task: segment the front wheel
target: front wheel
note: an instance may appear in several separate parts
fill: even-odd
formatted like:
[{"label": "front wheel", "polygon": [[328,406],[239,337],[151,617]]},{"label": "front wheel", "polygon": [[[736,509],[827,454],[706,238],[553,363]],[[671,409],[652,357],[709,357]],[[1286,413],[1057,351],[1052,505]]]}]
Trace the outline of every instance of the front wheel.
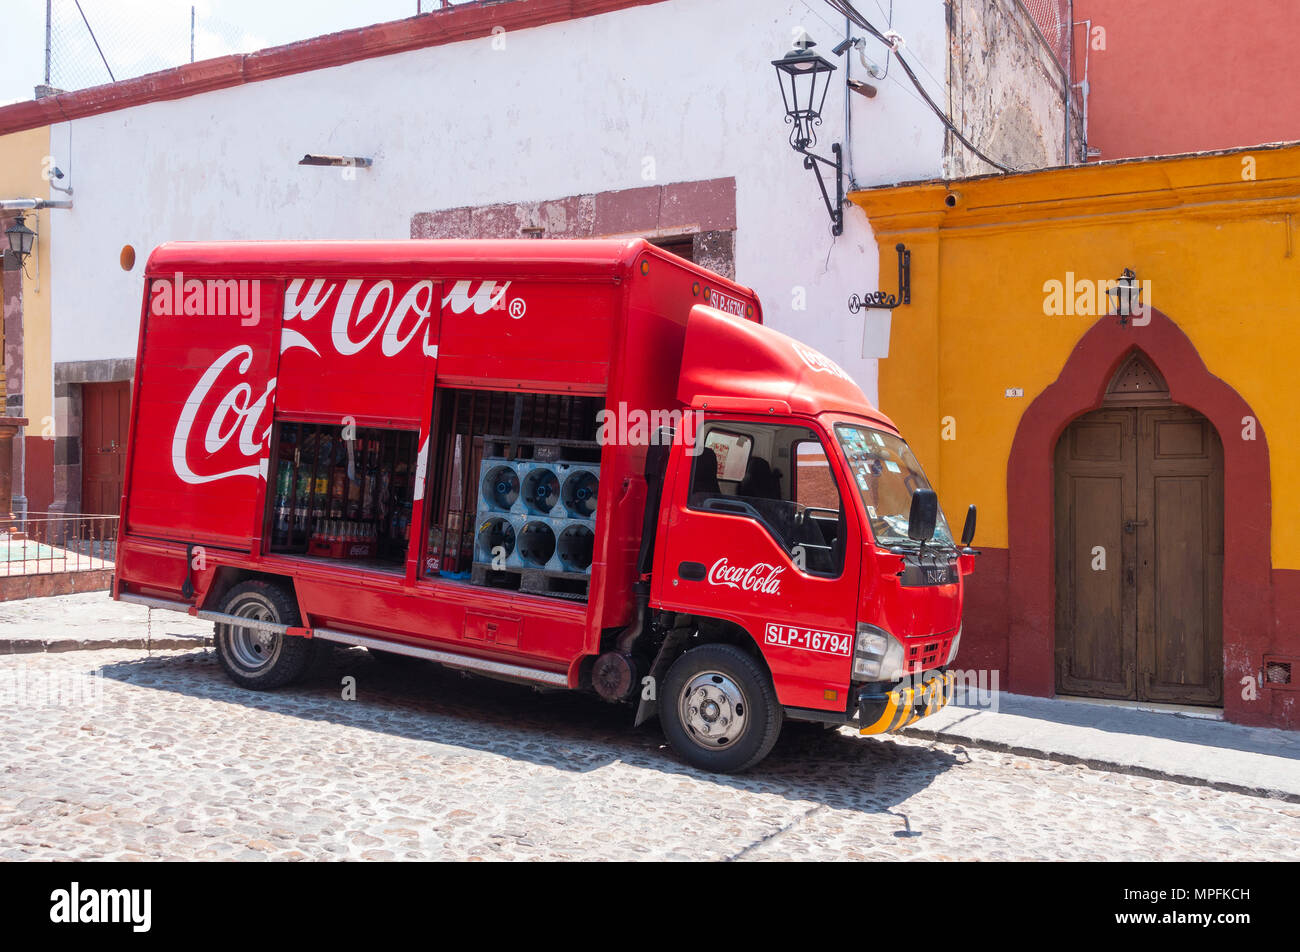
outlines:
[{"label": "front wheel", "polygon": [[686,761],[700,769],[723,773],[740,772],[760,762],[770,751],[782,729],[783,713],[768,675],[754,658],[736,646],[725,644],[707,644],[686,652],[669,668],[660,698],[661,725],[671,746]]},{"label": "front wheel", "polygon": [[[280,687],[297,679],[305,672],[311,659],[312,643],[306,638],[288,635],[272,630],[218,622],[215,626],[214,641],[219,662],[231,679],[243,687],[262,690]],[[295,627],[300,624],[299,610],[291,592],[276,584],[261,580],[248,580],[234,586],[223,598],[219,610],[224,613],[259,622]]]}]

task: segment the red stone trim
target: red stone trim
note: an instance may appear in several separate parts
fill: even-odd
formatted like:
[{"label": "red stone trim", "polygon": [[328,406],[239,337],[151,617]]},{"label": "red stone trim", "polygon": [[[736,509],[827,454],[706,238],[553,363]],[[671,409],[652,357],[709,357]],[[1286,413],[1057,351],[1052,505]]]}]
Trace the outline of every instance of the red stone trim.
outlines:
[{"label": "red stone trim", "polygon": [[453,7],[398,21],[377,24],[245,54],[215,58],[122,81],[0,108],[0,135],[7,134],[158,101],[178,99],[202,93],[345,64],[367,59],[489,36],[496,26],[511,32],[665,1],[659,0],[498,0]]},{"label": "red stone trim", "polygon": [[411,238],[493,239],[525,237],[524,227],[539,226],[545,238],[588,238],[639,235],[688,234],[736,230],[736,180],[732,177],[570,196],[550,200],[461,207],[417,214],[411,219]]},{"label": "red stone trim", "polygon": [[1255,416],[1240,394],[1208,370],[1186,334],[1170,318],[1153,309],[1149,326],[1122,328],[1114,317],[1101,318],[1084,334],[1056,380],[1028,407],[1019,425],[1008,462],[1009,540],[1009,690],[1048,697],[1055,693],[1054,448],[1071,420],[1102,405],[1107,385],[1133,349],[1142,349],[1169,384],[1171,400],[1201,412],[1218,429],[1224,447],[1224,577],[1223,610],[1225,718],[1239,723],[1278,724],[1266,698],[1251,702],[1242,700],[1240,679],[1257,674],[1258,662],[1273,643],[1271,548],[1271,491],[1268,444],[1257,417],[1255,441],[1241,439],[1243,417]]}]

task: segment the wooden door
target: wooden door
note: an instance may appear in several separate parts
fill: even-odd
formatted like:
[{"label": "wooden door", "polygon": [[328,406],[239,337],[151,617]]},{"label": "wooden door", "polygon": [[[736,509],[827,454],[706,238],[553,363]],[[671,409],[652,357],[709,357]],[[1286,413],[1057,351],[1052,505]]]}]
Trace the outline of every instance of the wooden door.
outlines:
[{"label": "wooden door", "polygon": [[1196,412],[1181,406],[1168,406],[1107,408],[1074,421],[1058,443],[1056,455],[1057,599],[1056,657],[1058,690],[1063,694],[1215,705],[1222,701],[1222,448],[1213,426]]},{"label": "wooden door", "polygon": [[125,381],[108,383],[83,384],[82,471],[82,512],[90,514],[118,514],[123,486],[125,451],[130,410],[130,383]]}]

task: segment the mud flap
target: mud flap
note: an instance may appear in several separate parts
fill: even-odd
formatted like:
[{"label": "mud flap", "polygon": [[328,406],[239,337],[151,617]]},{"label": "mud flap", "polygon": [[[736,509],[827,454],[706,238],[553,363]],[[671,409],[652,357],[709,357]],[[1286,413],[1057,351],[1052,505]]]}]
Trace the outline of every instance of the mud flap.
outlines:
[{"label": "mud flap", "polygon": [[645,682],[640,687],[640,700],[633,726],[637,727],[658,714],[658,690],[669,667],[678,654],[677,649],[688,640],[693,631],[674,629],[668,635],[656,656],[649,673],[651,691],[648,699]]}]

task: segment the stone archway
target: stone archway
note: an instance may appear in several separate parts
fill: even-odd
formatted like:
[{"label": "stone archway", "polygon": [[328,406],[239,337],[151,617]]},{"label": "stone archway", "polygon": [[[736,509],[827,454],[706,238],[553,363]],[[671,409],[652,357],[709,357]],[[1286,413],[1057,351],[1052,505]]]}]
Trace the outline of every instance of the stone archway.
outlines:
[{"label": "stone archway", "polygon": [[[1267,724],[1266,704],[1250,708],[1233,686],[1252,673],[1269,642],[1272,625],[1271,541],[1271,491],[1268,449],[1265,434],[1242,396],[1208,370],[1186,334],[1167,316],[1153,308],[1148,325],[1122,327],[1114,317],[1100,318],[1076,345],[1056,381],[1042,392],[1026,410],[1017,429],[1008,464],[1009,605],[1008,676],[1010,691],[1050,697],[1055,689],[1054,449],[1070,421],[1102,405],[1109,384],[1134,349],[1141,349],[1167,383],[1171,399],[1206,416],[1222,436],[1224,453],[1224,584],[1223,613],[1225,714],[1231,721]],[[1246,439],[1248,421],[1253,421],[1252,439]]]}]

